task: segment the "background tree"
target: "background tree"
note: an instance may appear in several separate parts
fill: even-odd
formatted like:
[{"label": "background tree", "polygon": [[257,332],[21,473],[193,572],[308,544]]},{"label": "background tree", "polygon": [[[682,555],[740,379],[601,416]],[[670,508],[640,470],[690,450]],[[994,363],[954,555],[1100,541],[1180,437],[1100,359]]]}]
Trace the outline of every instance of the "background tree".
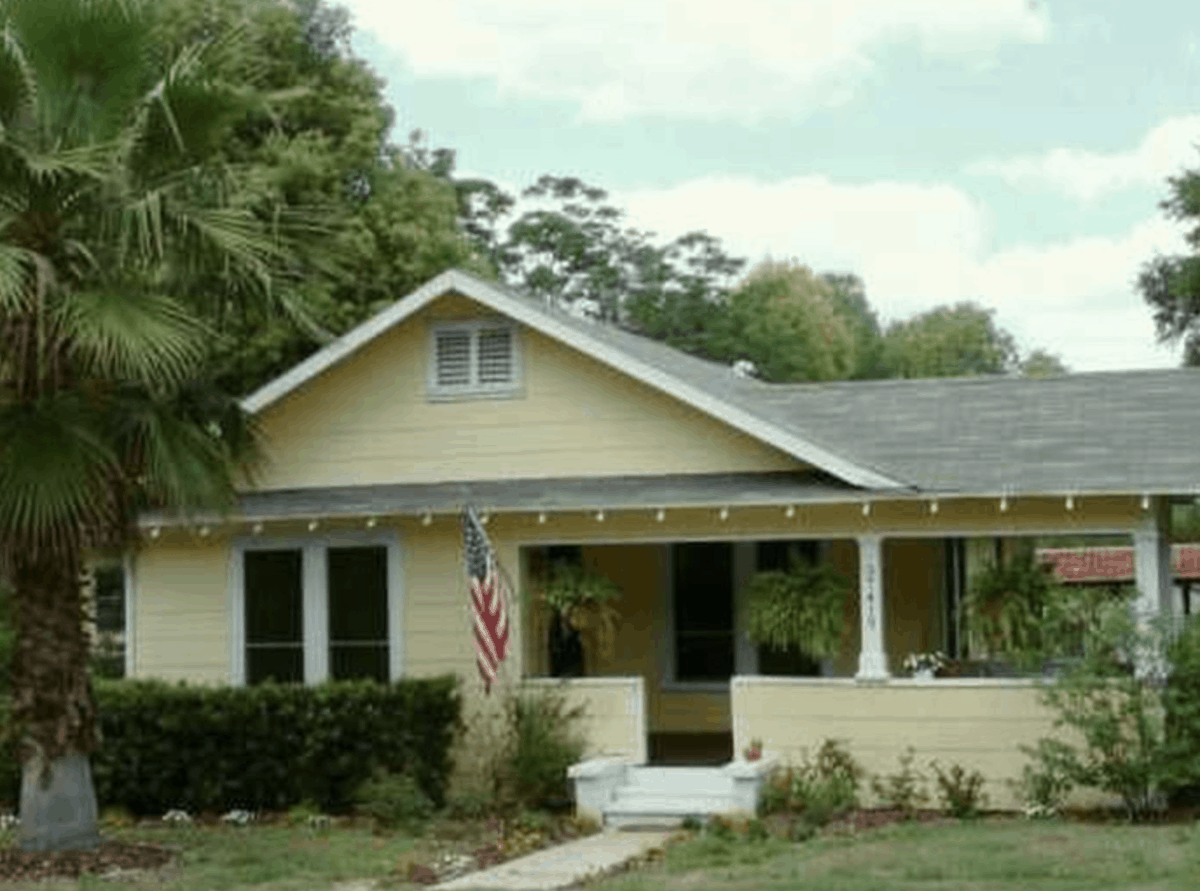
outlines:
[{"label": "background tree", "polygon": [[346,11],[319,0],[161,0],[155,35],[168,48],[238,36],[245,68],[271,102],[246,108],[214,147],[226,161],[247,171],[231,201],[254,208],[320,207],[330,250],[298,261],[298,274],[279,291],[277,304],[264,307],[196,277],[188,300],[220,334],[216,356],[218,381],[232,392],[247,393],[295,364],[328,340],[362,321],[450,266],[464,267],[488,275],[490,267],[458,229],[458,198],[449,177],[455,157],[448,149],[429,149],[417,133],[405,147],[388,141],[394,115],[382,98],[382,80],[350,50],[351,29]]},{"label": "background tree", "polygon": [[304,294],[297,280],[315,266],[313,249],[304,264],[288,246],[292,238],[320,231],[292,207],[271,206],[252,169],[230,165],[226,151],[240,122],[266,108],[254,90],[254,56],[239,45],[237,31],[221,32],[195,43],[163,39],[154,17],[163,8],[147,0],[0,0],[4,40],[0,45],[0,576],[14,589],[17,631],[11,677],[11,731],[18,732],[24,777],[21,797],[22,845],[28,848],[84,847],[96,843],[96,808],[86,756],[97,744],[95,707],[89,688],[80,585],[84,549],[126,544],[138,508],[167,505],[185,510],[232,501],[235,475],[251,470],[253,433],[237,406],[204,377],[211,330],[195,313],[202,292],[213,306],[279,307],[283,294]]},{"label": "background tree", "polygon": [[878,317],[867,300],[865,285],[860,277],[851,273],[823,273],[819,278],[830,287],[829,294],[838,313],[848,325],[855,344],[853,368],[848,376],[852,379],[867,379],[885,377],[887,372],[883,362],[883,339]]},{"label": "background tree", "polygon": [[807,267],[794,261],[779,262],[766,260],[753,268],[730,298],[731,348],[737,358],[752,361],[761,379],[776,382],[846,379],[857,366],[854,334],[830,284]]},{"label": "background tree", "polygon": [[949,377],[1007,373],[1017,369],[1018,351],[1013,336],[995,324],[994,313],[972,302],[961,302],[953,306],[941,306],[890,325],[884,338],[883,361],[890,377],[912,378]]},{"label": "background tree", "polygon": [[1043,349],[1034,349],[1018,362],[1021,376],[1028,378],[1045,378],[1062,376],[1069,373],[1069,369],[1064,365],[1060,357]]},{"label": "background tree", "polygon": [[1137,281],[1138,289],[1152,310],[1159,341],[1171,343],[1183,342],[1183,364],[1189,366],[1200,365],[1200,170],[1187,170],[1168,179],[1170,195],[1159,205],[1168,217],[1186,225],[1185,239],[1191,253],[1187,255],[1158,255],[1144,265]]}]

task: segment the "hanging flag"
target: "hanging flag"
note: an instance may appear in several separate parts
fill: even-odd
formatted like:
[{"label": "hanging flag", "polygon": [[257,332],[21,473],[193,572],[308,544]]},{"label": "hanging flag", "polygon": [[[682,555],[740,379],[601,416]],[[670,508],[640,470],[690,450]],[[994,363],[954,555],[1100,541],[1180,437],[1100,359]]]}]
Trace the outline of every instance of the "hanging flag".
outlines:
[{"label": "hanging flag", "polygon": [[472,508],[465,507],[461,519],[466,569],[469,587],[478,670],[488,694],[507,653],[509,644],[509,631],[507,605],[510,593],[482,525]]}]

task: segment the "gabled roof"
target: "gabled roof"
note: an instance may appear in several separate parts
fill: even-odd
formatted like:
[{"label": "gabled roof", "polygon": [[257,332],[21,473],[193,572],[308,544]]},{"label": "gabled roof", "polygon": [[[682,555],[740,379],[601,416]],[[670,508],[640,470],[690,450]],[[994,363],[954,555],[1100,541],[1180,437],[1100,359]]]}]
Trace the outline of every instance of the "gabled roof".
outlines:
[{"label": "gabled roof", "polygon": [[729,367],[690,356],[666,345],[605,324],[581,319],[492,283],[453,270],[439,276],[244,399],[247,411],[261,411],[446,293],[458,293],[522,323],[856,487],[880,494],[895,489],[952,495],[1086,494],[1200,494],[1200,369],[1075,374],[1046,379],[990,377],[774,385],[734,375]]},{"label": "gabled roof", "polygon": [[904,484],[869,467],[847,460],[763,416],[745,411],[736,400],[721,398],[721,386],[730,373],[727,367],[691,357],[664,345],[602,324],[575,318],[565,312],[455,269],[440,275],[322,349],[244,399],[242,405],[250,414],[262,411],[444,295],[455,293],[469,298],[571,347],[767,444],[855,486],[872,489],[900,489]]}]

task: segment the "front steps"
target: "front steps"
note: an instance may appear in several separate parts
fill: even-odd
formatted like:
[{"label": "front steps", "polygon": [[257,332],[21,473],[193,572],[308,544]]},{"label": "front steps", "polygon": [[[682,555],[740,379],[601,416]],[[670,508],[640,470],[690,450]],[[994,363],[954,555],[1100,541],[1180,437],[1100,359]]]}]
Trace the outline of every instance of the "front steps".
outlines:
[{"label": "front steps", "polygon": [[703,819],[715,814],[753,815],[756,811],[760,789],[774,762],[768,758],[753,762],[736,761],[720,767],[652,767],[611,759],[597,759],[572,766],[569,776],[574,780],[577,810],[580,816],[595,820],[606,826],[677,824],[687,817]]},{"label": "front steps", "polygon": [[618,826],[650,822],[677,822],[687,817],[703,819],[712,814],[726,813],[738,810],[732,780],[722,768],[700,767],[630,767],[627,772],[625,784],[616,789],[611,800],[603,810],[605,825]]}]

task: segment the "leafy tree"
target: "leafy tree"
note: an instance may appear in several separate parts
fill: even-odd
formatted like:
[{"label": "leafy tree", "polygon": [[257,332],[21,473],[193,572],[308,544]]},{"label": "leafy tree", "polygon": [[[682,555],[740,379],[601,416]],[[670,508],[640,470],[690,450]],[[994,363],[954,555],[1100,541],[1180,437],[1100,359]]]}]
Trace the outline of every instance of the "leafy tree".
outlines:
[{"label": "leafy tree", "polygon": [[17,634],[11,677],[13,726],[18,728],[25,779],[22,788],[23,845],[32,848],[80,847],[95,844],[95,805],[86,756],[97,745],[96,712],[87,677],[88,643],[83,628],[80,578],[84,548],[128,542],[136,510],[146,506],[194,507],[230,503],[236,474],[250,471],[255,451],[252,430],[235,403],[209,384],[203,372],[212,330],[196,314],[197,296],[205,290],[214,305],[267,306],[308,269],[288,247],[294,236],[317,231],[297,210],[268,205],[269,194],[255,191],[254,172],[225,163],[232,128],[262,107],[238,32],[223,32],[198,42],[165,40],[155,26],[160,7],[147,0],[0,0],[5,39],[0,46],[0,573],[15,591]]},{"label": "leafy tree", "polygon": [[754,267],[730,298],[732,348],[739,358],[751,360],[762,379],[775,382],[846,379],[856,366],[854,335],[844,313],[835,300],[832,287],[807,267],[793,261],[778,262],[767,260]]},{"label": "leafy tree", "polygon": [[1046,378],[1062,376],[1068,374],[1069,370],[1063,363],[1060,357],[1042,349],[1034,349],[1018,362],[1021,376],[1028,378]]},{"label": "leafy tree", "polygon": [[890,376],[903,378],[948,377],[1006,373],[1017,369],[1018,353],[1013,336],[995,324],[994,313],[972,302],[961,302],[953,306],[941,306],[903,321],[893,323],[888,329],[884,339],[883,360]]},{"label": "leafy tree", "polygon": [[1152,309],[1158,337],[1163,342],[1184,342],[1184,364],[1190,366],[1200,365],[1200,169],[1189,170],[1168,179],[1170,195],[1159,205],[1168,217],[1189,226],[1184,237],[1191,253],[1187,255],[1158,255],[1144,265],[1137,281],[1138,288]]},{"label": "leafy tree", "polygon": [[853,369],[849,375],[850,379],[872,379],[886,376],[886,370],[883,364],[883,345],[882,334],[877,315],[868,302],[864,284],[858,276],[851,273],[824,273],[819,278],[828,285],[835,308],[849,327],[855,344]]},{"label": "leafy tree", "polygon": [[455,157],[449,149],[429,149],[416,132],[405,147],[388,142],[394,115],[381,96],[383,83],[351,50],[348,13],[319,0],[162,0],[155,35],[165,46],[181,47],[197,40],[219,40],[239,35],[244,69],[271,101],[247,108],[220,136],[219,153],[248,171],[231,200],[255,208],[321,207],[328,250],[301,260],[294,282],[279,293],[279,305],[263,307],[197,276],[188,300],[220,334],[216,354],[218,381],[233,392],[248,392],[300,361],[330,338],[349,329],[451,265],[489,274],[489,267],[457,227],[458,198],[449,177]]}]

